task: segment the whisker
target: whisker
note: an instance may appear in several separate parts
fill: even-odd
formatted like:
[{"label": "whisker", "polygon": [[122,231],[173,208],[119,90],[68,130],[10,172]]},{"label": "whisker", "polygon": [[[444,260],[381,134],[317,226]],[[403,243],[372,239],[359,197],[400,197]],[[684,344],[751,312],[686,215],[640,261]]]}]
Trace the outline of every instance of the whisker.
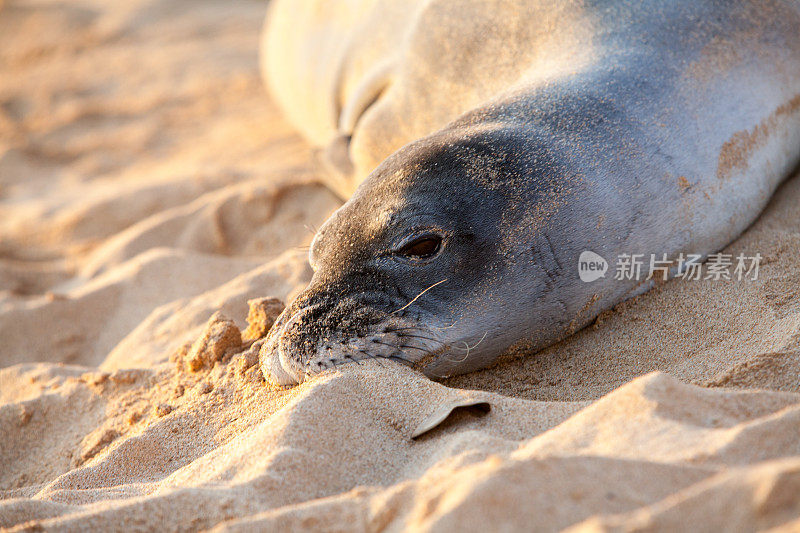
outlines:
[{"label": "whisker", "polygon": [[396,332],[400,331],[411,330],[417,330],[421,329],[417,326],[406,326],[408,327],[403,327],[391,329],[386,329],[382,332],[387,333]]},{"label": "whisker", "polygon": [[[469,356],[471,350],[475,348],[482,343],[488,334],[488,329],[481,339],[481,340],[471,347],[470,347],[466,341],[462,341],[465,345],[466,349],[466,353],[462,359],[458,360],[452,359],[453,358],[448,358],[449,361],[456,363],[461,363],[467,360]],[[462,348],[457,348],[460,349]]]},{"label": "whisker", "polygon": [[382,368],[386,368],[385,367],[381,362],[378,357],[363,350],[358,350],[360,354],[361,353],[371,359],[376,361],[376,363],[380,365]]},{"label": "whisker", "polygon": [[431,350],[429,350],[425,348],[420,347],[411,345],[402,345],[397,347],[399,349],[410,348],[419,350],[425,353],[431,353]]},{"label": "whisker", "polygon": [[488,330],[487,330],[482,337],[476,344],[471,347],[468,346],[468,349],[474,349],[484,341],[488,334]]},{"label": "whisker", "polygon": [[393,315],[406,309],[425,293],[436,286],[447,281],[447,278],[433,284],[427,288],[422,291],[404,306],[391,313]]},{"label": "whisker", "polygon": [[383,342],[374,340],[373,343],[382,345],[400,350],[404,348],[411,348],[419,350],[424,352],[428,352],[430,351],[424,348],[411,345],[397,345]]},{"label": "whisker", "polygon": [[[411,345],[405,346],[405,345],[400,348],[413,348],[417,349],[421,351],[423,355],[423,359],[428,356],[432,355],[437,352],[435,351],[437,350],[429,350],[422,348],[414,346],[409,346]],[[419,361],[414,360],[410,360],[411,364],[415,364]],[[406,353],[401,350],[400,352],[404,354]]]},{"label": "whisker", "polygon": [[371,341],[376,344],[378,344],[394,348],[397,348],[397,346],[393,344],[387,343],[381,341],[375,340]]},{"label": "whisker", "polygon": [[343,356],[347,359],[352,360],[350,361],[357,363],[359,366],[363,366],[363,364],[361,361],[361,360],[355,358],[348,354],[346,354]]},{"label": "whisker", "polygon": [[441,344],[447,344],[443,341],[439,340],[432,337],[426,337],[426,336],[410,334],[406,333],[403,333],[398,335],[400,337],[406,337],[417,338],[434,342],[437,342]]},{"label": "whisker", "polygon": [[467,349],[465,354],[463,358],[459,359],[448,358],[447,357],[448,361],[456,363],[461,363],[467,360],[469,356],[470,351],[468,346],[467,344]]},{"label": "whisker", "polygon": [[409,365],[413,364],[413,361],[404,357],[397,355],[389,355],[391,356],[387,356],[384,358],[389,359],[396,360],[402,364]]}]

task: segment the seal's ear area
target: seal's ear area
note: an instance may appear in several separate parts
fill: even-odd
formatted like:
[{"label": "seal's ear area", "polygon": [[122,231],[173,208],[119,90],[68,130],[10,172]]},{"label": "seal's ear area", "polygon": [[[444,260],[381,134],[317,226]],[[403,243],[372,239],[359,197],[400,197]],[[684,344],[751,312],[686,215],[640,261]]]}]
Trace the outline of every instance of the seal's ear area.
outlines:
[{"label": "seal's ear area", "polygon": [[366,114],[368,110],[376,104],[387,90],[393,81],[396,65],[393,60],[387,60],[372,69],[356,87],[341,110],[338,119],[338,131],[351,136],[355,131],[361,118]]},{"label": "seal's ear area", "polygon": [[420,423],[411,435],[411,440],[416,439],[438,427],[457,423],[465,421],[465,414],[469,419],[484,416],[491,411],[491,404],[484,399],[468,398],[462,398],[442,405]]},{"label": "seal's ear area", "polygon": [[356,184],[353,181],[356,170],[351,151],[351,143],[360,119],[370,108],[376,104],[389,86],[391,82],[394,64],[390,63],[382,66],[368,76],[360,85],[341,111],[337,130],[338,134],[330,140],[325,147],[315,152],[317,162],[330,174],[331,184],[339,198],[345,199],[352,195]]},{"label": "seal's ear area", "polygon": [[314,161],[328,179],[327,184],[332,191],[343,201],[349,198],[354,190],[352,179],[355,169],[350,156],[350,135],[339,134],[326,147],[313,151]]}]

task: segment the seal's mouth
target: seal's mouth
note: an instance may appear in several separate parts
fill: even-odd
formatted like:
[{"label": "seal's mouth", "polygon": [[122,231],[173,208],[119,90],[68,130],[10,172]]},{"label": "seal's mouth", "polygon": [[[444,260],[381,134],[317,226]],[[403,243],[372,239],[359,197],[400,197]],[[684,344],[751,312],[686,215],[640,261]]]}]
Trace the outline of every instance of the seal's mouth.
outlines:
[{"label": "seal's mouth", "polygon": [[280,386],[288,386],[298,384],[317,374],[343,365],[371,359],[389,359],[422,371],[425,367],[450,348],[436,327],[426,325],[417,317],[387,312],[373,305],[366,305],[351,299],[336,302],[326,301],[313,303],[298,297],[298,302],[285,310],[276,321],[260,351],[261,368],[267,381]]}]

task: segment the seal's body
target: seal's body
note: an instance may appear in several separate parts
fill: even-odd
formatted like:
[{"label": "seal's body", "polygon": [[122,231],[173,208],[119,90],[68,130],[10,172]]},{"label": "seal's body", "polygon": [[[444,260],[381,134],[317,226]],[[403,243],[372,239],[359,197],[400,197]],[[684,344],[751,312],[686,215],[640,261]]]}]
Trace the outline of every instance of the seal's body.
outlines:
[{"label": "seal's body", "polygon": [[[800,161],[800,3],[787,1],[509,2],[420,1],[389,24],[396,46],[391,53],[366,53],[351,34],[382,9],[391,11],[397,2],[375,0],[349,13],[351,25],[317,20],[304,26],[328,28],[348,44],[331,70],[332,120],[305,127],[309,138],[323,145],[331,164],[339,170],[339,191],[359,182],[373,161],[383,160],[317,234],[311,250],[313,281],[278,321],[262,351],[262,368],[275,382],[287,384],[344,361],[375,357],[395,358],[419,367],[433,377],[483,368],[511,345],[523,340],[540,349],[586,325],[603,310],[649,287],[640,280],[605,277],[587,284],[578,277],[578,257],[587,249],[610,260],[626,253],[674,261],[681,253],[706,255],[721,249],[753,222],[779,184]],[[275,47],[290,13],[310,15],[322,2],[277,1],[265,41]],[[289,43],[289,50],[313,50],[313,34]],[[273,75],[273,90],[286,108],[288,91]],[[326,101],[324,85],[309,99],[312,104]],[[316,78],[289,75],[287,86]]]}]

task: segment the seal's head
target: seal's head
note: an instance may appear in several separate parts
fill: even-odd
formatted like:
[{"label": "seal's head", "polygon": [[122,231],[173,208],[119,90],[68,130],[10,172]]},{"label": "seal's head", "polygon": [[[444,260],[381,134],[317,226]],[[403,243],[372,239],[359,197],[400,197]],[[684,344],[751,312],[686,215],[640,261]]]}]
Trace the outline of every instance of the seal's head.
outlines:
[{"label": "seal's head", "polygon": [[280,316],[261,350],[261,365],[267,380],[284,385],[301,382],[308,376],[344,363],[373,358],[393,359],[422,370],[431,377],[441,377],[484,367],[521,336],[529,313],[526,308],[539,291],[536,277],[528,276],[524,242],[519,235],[523,221],[531,218],[529,199],[513,181],[529,179],[536,168],[554,168],[545,151],[519,145],[507,131],[490,131],[467,136],[445,135],[411,144],[385,161],[317,232],[309,252],[314,275],[308,287]]}]

